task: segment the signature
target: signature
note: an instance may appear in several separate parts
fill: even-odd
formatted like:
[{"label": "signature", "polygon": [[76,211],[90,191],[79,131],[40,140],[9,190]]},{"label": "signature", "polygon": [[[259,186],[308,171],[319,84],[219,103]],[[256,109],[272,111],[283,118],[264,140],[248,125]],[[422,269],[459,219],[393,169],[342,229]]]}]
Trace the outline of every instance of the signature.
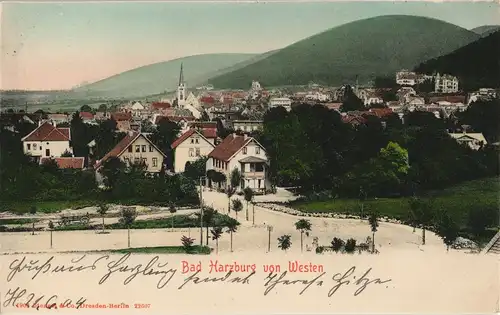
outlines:
[{"label": "signature", "polygon": [[[372,268],[367,269],[360,277],[355,275],[356,267],[353,266],[344,273],[336,273],[331,278],[334,284],[328,292],[328,297],[330,297],[336,293],[343,286],[354,286],[357,288],[352,295],[357,296],[363,292],[370,284],[384,284],[393,280],[391,279],[382,280],[379,278],[370,279],[368,276],[372,270]],[[271,272],[264,280],[265,282],[264,287],[266,287],[264,294],[265,296],[279,285],[289,286],[290,285],[299,285],[304,287],[298,294],[301,295],[314,285],[321,287],[325,284],[326,286],[327,277],[325,277],[326,271],[311,279],[296,279],[292,280],[287,278],[287,271],[284,271],[281,275]]]},{"label": "signature", "polygon": [[202,278],[197,275],[201,272],[198,271],[187,277],[182,285],[178,287],[178,291],[189,283],[197,284],[206,283],[223,282],[230,283],[249,284],[251,278],[256,272],[254,271],[250,272],[247,276],[243,277],[233,276],[232,278],[231,276],[233,272],[231,271],[227,272],[223,277],[208,277]]}]

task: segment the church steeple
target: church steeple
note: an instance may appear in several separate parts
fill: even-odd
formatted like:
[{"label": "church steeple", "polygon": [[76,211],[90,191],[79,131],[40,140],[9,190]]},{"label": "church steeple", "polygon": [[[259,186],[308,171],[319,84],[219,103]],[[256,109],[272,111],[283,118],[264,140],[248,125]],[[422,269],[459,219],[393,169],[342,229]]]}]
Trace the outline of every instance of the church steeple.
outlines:
[{"label": "church steeple", "polygon": [[183,66],[182,62],[181,64],[180,71],[179,82],[179,86],[181,86],[181,84],[184,84]]}]

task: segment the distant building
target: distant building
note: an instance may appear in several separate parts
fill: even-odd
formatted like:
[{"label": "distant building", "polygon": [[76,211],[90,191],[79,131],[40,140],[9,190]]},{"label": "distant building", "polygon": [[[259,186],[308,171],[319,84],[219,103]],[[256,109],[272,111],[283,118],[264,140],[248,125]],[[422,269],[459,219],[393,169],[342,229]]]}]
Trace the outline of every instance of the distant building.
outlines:
[{"label": "distant building", "polygon": [[174,171],[177,173],[184,172],[187,165],[194,162],[201,157],[207,156],[215,147],[216,133],[216,129],[203,129],[199,130],[192,128],[185,132],[177,139],[172,144],[172,148],[174,151]]},{"label": "distant building", "polygon": [[239,130],[245,132],[250,132],[262,129],[263,127],[263,121],[261,120],[233,120],[232,122],[232,126],[234,130]]},{"label": "distant building", "polygon": [[449,75],[443,74],[445,75],[441,75],[438,73],[435,78],[435,92],[438,93],[454,93],[458,92],[459,88],[459,82],[457,77]]},{"label": "distant building", "polygon": [[281,106],[285,108],[288,111],[290,111],[292,102],[290,98],[284,97],[280,98],[271,98],[269,102],[269,108],[273,108]]},{"label": "distant building", "polygon": [[412,86],[418,83],[417,80],[418,76],[415,72],[411,72],[407,70],[404,69],[396,73],[396,83],[400,85],[411,86]]}]

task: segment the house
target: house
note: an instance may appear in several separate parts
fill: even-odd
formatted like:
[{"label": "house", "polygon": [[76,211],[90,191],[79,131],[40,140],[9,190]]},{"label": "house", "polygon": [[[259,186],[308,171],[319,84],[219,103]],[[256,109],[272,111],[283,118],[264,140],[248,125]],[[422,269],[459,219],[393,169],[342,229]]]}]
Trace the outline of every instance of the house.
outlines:
[{"label": "house", "polygon": [[281,106],[285,108],[288,111],[290,111],[292,102],[290,98],[284,97],[282,98],[271,98],[269,101],[269,108],[273,108]]},{"label": "house", "polygon": [[139,132],[133,132],[131,131],[109,152],[100,160],[98,160],[94,166],[94,168],[97,172],[107,160],[113,157],[117,157],[118,158],[128,165],[143,162],[147,165],[146,171],[152,173],[158,173],[162,168],[163,162],[166,157],[164,153],[160,150],[143,134]]},{"label": "house", "polygon": [[487,144],[487,142],[483,134],[481,133],[466,133],[465,131],[461,133],[450,133],[448,134],[458,142],[467,146],[474,150],[477,150]]},{"label": "house", "polygon": [[23,149],[24,153],[33,157],[38,160],[43,157],[59,157],[66,152],[72,153],[72,150],[70,146],[71,137],[70,128],[57,128],[54,122],[47,122],[43,123],[39,123],[38,127],[20,140],[23,142]]},{"label": "house", "polygon": [[95,121],[94,116],[92,113],[88,112],[80,112],[79,115],[83,122],[86,123],[94,122]]},{"label": "house", "polygon": [[145,109],[143,105],[139,102],[135,102],[131,107],[131,108],[133,111],[137,111],[144,110]]},{"label": "house", "polygon": [[191,128],[174,141],[171,146],[174,151],[174,171],[177,173],[184,172],[188,163],[192,163],[201,157],[207,156],[215,147],[216,129],[204,129],[198,130],[194,128]]},{"label": "house", "polygon": [[83,157],[60,157],[56,158],[44,157],[40,159],[40,164],[43,164],[50,160],[54,160],[60,169],[82,169],[84,168],[84,164],[85,158]]},{"label": "house", "polygon": [[151,109],[156,111],[168,109],[172,107],[170,103],[166,102],[153,102],[151,105]]},{"label": "house", "polygon": [[57,125],[63,123],[69,123],[71,119],[71,115],[67,114],[61,114],[55,113],[57,114],[49,114],[47,115],[47,119],[54,122]]},{"label": "house", "polygon": [[459,82],[457,77],[449,75],[443,74],[445,75],[441,75],[438,73],[435,78],[435,92],[438,93],[454,93],[458,92],[459,86]]},{"label": "house", "polygon": [[[207,174],[211,171],[216,171],[225,175],[226,181],[222,183],[217,183],[219,188],[229,187],[231,174],[234,169],[239,170],[242,178],[239,186],[234,188],[241,190],[248,187],[257,192],[264,192],[271,187],[268,177],[268,160],[265,148],[252,137],[245,135],[240,136],[233,133],[227,137],[210,152],[209,157],[206,164]],[[209,175],[208,185],[211,187],[215,185]]]},{"label": "house", "polygon": [[111,118],[116,121],[117,125],[117,129],[122,132],[131,130],[131,126],[132,114],[129,112],[116,112],[111,114]]},{"label": "house", "polygon": [[396,83],[399,85],[412,86],[416,84],[417,84],[418,75],[414,72],[411,72],[407,70],[402,70],[396,73]]},{"label": "house", "polygon": [[258,130],[261,130],[263,127],[263,121],[261,120],[233,120],[232,123],[233,130],[240,130],[246,132],[250,132]]},{"label": "house", "polygon": [[97,121],[101,121],[110,119],[111,118],[111,114],[108,112],[96,112],[95,116],[94,114],[94,119]]}]

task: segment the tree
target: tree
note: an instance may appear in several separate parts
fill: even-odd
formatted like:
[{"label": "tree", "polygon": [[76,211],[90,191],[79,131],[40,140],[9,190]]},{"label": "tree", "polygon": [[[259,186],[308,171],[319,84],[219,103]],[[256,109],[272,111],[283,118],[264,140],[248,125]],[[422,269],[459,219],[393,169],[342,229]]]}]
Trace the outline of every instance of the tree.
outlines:
[{"label": "tree", "polygon": [[494,206],[490,207],[483,208],[483,207],[472,206],[468,213],[467,222],[467,226],[474,236],[479,238],[479,237],[483,236],[487,228],[497,223],[498,221],[498,208]]},{"label": "tree", "polygon": [[173,151],[171,147],[172,143],[176,140],[180,132],[180,128],[178,124],[167,119],[168,118],[164,118],[159,121],[156,129],[151,136],[152,141],[167,157],[166,162],[168,170],[173,168],[173,164],[172,155]]},{"label": "tree", "polygon": [[395,91],[391,89],[392,90],[387,90],[382,92],[382,99],[384,102],[397,101],[398,99],[398,97]]},{"label": "tree", "polygon": [[398,87],[398,85],[394,77],[392,76],[388,77],[376,77],[374,81],[374,87],[377,88],[394,88]]},{"label": "tree", "polygon": [[347,240],[344,248],[346,253],[353,253],[355,251],[356,247],[356,240],[352,238],[351,238]]},{"label": "tree", "polygon": [[100,104],[97,110],[99,112],[107,112],[108,108],[107,108],[106,104]]},{"label": "tree", "polygon": [[216,242],[216,253],[218,253],[218,241],[222,234],[222,228],[220,227],[215,227],[211,230],[212,236],[212,240],[215,240]]},{"label": "tree", "polygon": [[114,191],[117,182],[119,178],[120,174],[124,172],[126,168],[126,164],[117,157],[111,157],[103,163],[102,167],[99,172],[103,175],[104,181],[105,186]]},{"label": "tree", "polygon": [[199,157],[199,158],[191,163],[187,164],[186,165],[183,175],[187,177],[196,181],[201,177],[205,175],[206,173],[206,163],[208,159],[208,157]]},{"label": "tree", "polygon": [[410,211],[412,212],[412,216],[415,220],[415,223],[419,225],[422,229],[422,245],[425,245],[425,234],[427,226],[430,225],[433,219],[433,208],[432,201],[429,200],[425,201],[417,197],[412,197],[409,201]]},{"label": "tree", "polygon": [[237,231],[237,221],[233,220],[229,220],[226,225],[227,230],[225,231],[230,234],[230,250],[232,253],[233,249],[233,233],[236,233]]},{"label": "tree", "polygon": [[226,190],[226,194],[228,198],[228,213],[230,213],[231,209],[231,197],[234,195],[235,191],[232,187],[227,187]]},{"label": "tree", "polygon": [[212,208],[206,207],[208,208],[204,208],[203,215],[203,221],[206,228],[206,243],[208,246],[209,236],[209,227],[214,224],[214,219],[217,213],[217,211]]},{"label": "tree", "polygon": [[118,222],[127,227],[128,233],[128,247],[130,247],[130,227],[134,222],[136,218],[137,214],[135,209],[133,208],[123,208],[121,212],[121,216]]},{"label": "tree", "polygon": [[345,89],[342,99],[342,104],[340,110],[343,112],[362,110],[366,109],[365,108],[363,101],[354,93],[354,91],[351,86],[346,86]]},{"label": "tree", "polygon": [[278,247],[286,252],[291,246],[292,244],[291,239],[291,235],[283,235],[278,238]]},{"label": "tree", "polygon": [[372,211],[369,216],[368,220],[371,228],[372,234],[372,253],[375,253],[375,234],[377,231],[379,225],[378,221],[378,217],[379,217],[378,213],[374,211]]},{"label": "tree", "polygon": [[193,249],[193,244],[195,240],[195,239],[186,236],[182,236],[181,241],[183,247],[186,253],[192,253]]},{"label": "tree", "polygon": [[443,241],[447,247],[447,251],[449,248],[454,242],[458,236],[459,232],[459,227],[455,221],[447,211],[441,210],[438,214],[436,222],[436,231],[439,236],[443,239]]},{"label": "tree", "polygon": [[295,223],[295,228],[300,231],[301,235],[301,253],[303,250],[303,236],[305,232],[306,236],[309,236],[309,232],[311,231],[311,224],[309,220],[301,219]]},{"label": "tree", "polygon": [[105,226],[104,219],[105,215],[108,211],[109,210],[109,206],[107,204],[103,203],[102,203],[98,205],[97,212],[102,218],[102,233],[106,232],[105,231]]},{"label": "tree", "polygon": [[[33,206],[30,207],[30,213],[31,215],[35,215],[37,211],[37,207],[33,205]],[[35,229],[35,219],[32,224],[32,235],[34,235]]]},{"label": "tree", "polygon": [[360,186],[359,193],[360,206],[361,212],[361,216],[359,217],[363,218],[364,216],[364,204],[366,200],[367,196],[366,191],[362,188],[364,187]]},{"label": "tree", "polygon": [[230,184],[232,188],[236,190],[240,185],[241,179],[242,178],[241,175],[240,171],[236,168],[234,168],[231,173],[230,176]]},{"label": "tree", "polygon": [[331,243],[332,247],[332,250],[336,252],[340,251],[345,244],[345,243],[342,239],[335,237],[334,237]]},{"label": "tree", "polygon": [[172,230],[174,230],[174,220],[175,214],[177,211],[177,210],[174,204],[172,202],[169,206],[169,211],[171,215]]},{"label": "tree", "polygon": [[433,79],[426,79],[422,82],[415,85],[414,87],[415,91],[419,94],[423,93],[427,93],[434,92],[435,88],[435,79],[431,78]]},{"label": "tree", "polygon": [[65,150],[61,155],[61,157],[72,157],[73,155],[72,153],[67,150]]},{"label": "tree", "polygon": [[243,205],[241,201],[238,199],[236,199],[232,201],[233,205],[233,209],[236,214],[236,220],[238,217],[238,213],[243,210]]},{"label": "tree", "polygon": [[92,107],[91,107],[88,105],[83,105],[82,107],[81,105],[80,111],[83,112],[91,112],[93,111]]},{"label": "tree", "polygon": [[[245,200],[246,202],[246,218],[247,222],[249,220],[248,211],[248,206],[249,202],[251,202],[253,198],[254,192],[253,194],[253,190],[249,187],[246,187],[243,191]],[[255,222],[253,218],[253,223]],[[254,213],[253,216],[254,218]]]},{"label": "tree", "polygon": [[53,240],[52,242],[53,238],[52,235],[54,228],[54,223],[51,221],[53,220],[49,220],[48,225],[48,227],[50,231],[50,248],[54,247],[53,246]]}]

